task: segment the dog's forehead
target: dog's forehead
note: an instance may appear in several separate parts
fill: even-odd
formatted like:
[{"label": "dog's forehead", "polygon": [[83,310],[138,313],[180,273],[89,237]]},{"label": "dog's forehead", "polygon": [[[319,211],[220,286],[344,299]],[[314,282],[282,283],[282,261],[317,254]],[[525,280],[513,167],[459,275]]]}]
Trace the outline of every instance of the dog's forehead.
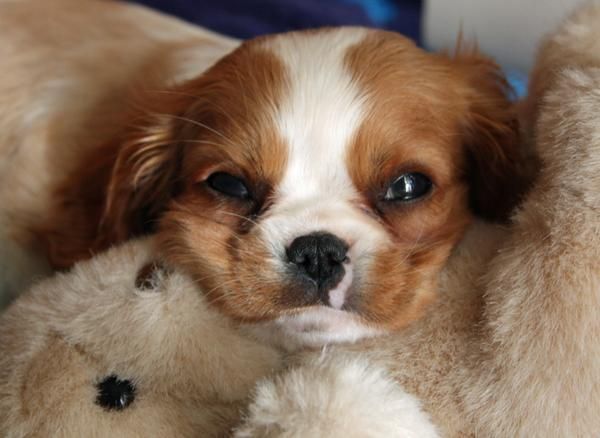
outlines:
[{"label": "dog's forehead", "polygon": [[267,47],[281,62],[285,69],[286,81],[274,119],[276,128],[288,149],[286,168],[277,189],[279,195],[287,198],[292,197],[309,198],[326,193],[334,194],[338,197],[352,193],[352,183],[346,167],[346,156],[351,140],[365,115],[365,96],[346,63],[346,56],[350,48],[358,44],[365,38],[369,30],[358,28],[324,29],[310,33],[290,34],[268,41]]}]

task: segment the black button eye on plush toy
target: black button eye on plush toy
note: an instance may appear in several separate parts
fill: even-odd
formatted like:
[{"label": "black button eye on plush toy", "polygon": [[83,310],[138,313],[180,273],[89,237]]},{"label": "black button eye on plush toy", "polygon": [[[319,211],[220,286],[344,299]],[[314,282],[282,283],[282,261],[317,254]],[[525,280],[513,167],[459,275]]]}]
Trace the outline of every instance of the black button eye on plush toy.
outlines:
[{"label": "black button eye on plush toy", "polygon": [[108,410],[115,410],[119,411],[128,407],[135,399],[136,387],[128,380],[121,380],[117,375],[110,375],[102,380],[96,385],[98,392],[96,399],[96,404]]},{"label": "black button eye on plush toy", "polygon": [[108,437],[131,438],[148,437],[187,438],[225,436],[239,423],[242,410],[257,381],[270,375],[283,364],[279,352],[246,335],[215,309],[210,307],[193,279],[162,262],[155,239],[144,239],[123,244],[80,264],[70,272],[50,278],[37,284],[0,315],[0,437]]}]

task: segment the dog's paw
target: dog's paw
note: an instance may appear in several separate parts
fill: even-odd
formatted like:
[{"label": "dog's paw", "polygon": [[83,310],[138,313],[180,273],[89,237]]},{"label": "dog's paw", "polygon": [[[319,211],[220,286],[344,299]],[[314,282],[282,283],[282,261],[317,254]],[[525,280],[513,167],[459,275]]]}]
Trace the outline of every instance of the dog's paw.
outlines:
[{"label": "dog's paw", "polygon": [[415,397],[408,394],[381,369],[370,364],[364,359],[321,358],[293,369],[278,377],[261,382],[257,388],[245,422],[236,432],[236,438],[255,437],[372,437],[434,438],[438,436],[437,431]]}]

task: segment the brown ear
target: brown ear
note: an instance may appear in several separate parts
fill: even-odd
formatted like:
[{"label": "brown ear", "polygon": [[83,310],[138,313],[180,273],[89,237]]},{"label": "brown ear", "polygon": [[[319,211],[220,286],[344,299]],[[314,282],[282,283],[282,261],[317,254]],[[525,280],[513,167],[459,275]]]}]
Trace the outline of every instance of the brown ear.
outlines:
[{"label": "brown ear", "polygon": [[496,221],[505,221],[521,199],[530,182],[533,173],[520,144],[519,127],[515,102],[511,100],[512,91],[501,70],[493,61],[478,53],[477,48],[461,49],[460,44],[453,59],[461,66],[464,76],[467,80],[467,117],[464,128],[465,145],[468,156],[468,176],[470,187],[470,200],[473,211],[483,218]]},{"label": "brown ear", "polygon": [[154,114],[141,118],[138,128],[129,132],[126,139],[121,143],[107,186],[105,204],[99,228],[99,239],[110,244],[133,236],[145,234],[153,230],[159,217],[174,194],[176,177],[180,163],[178,146],[173,142],[174,117],[166,114]]},{"label": "brown ear", "polygon": [[82,165],[56,189],[57,202],[45,226],[32,230],[45,248],[51,264],[57,268],[68,268],[74,263],[125,239],[150,232],[173,193],[178,164],[178,148],[173,143],[174,117],[145,112],[130,118],[126,126],[133,126],[111,141],[84,154],[81,160]]}]

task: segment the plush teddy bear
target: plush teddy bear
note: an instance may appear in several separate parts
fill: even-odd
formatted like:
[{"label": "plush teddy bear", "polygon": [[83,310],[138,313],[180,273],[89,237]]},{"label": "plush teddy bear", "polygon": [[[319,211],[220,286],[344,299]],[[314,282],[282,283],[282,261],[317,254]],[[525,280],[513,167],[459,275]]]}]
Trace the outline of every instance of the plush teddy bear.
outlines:
[{"label": "plush teddy bear", "polygon": [[241,416],[244,400],[257,380],[280,367],[280,356],[276,351],[245,336],[223,317],[211,309],[190,279],[171,270],[155,258],[151,241],[144,240],[129,243],[76,266],[70,271],[41,282],[14,302],[0,318],[0,437],[152,437],[184,437],[217,436],[228,431]]},{"label": "plush teddy bear", "polygon": [[[237,436],[263,436],[235,426],[242,420],[246,403],[256,382],[281,369],[283,358],[278,351],[249,337],[243,327],[237,326],[211,307],[193,281],[185,275],[174,271],[162,262],[151,239],[128,243],[75,266],[71,271],[43,281],[18,298],[0,318],[0,437],[184,437],[227,436],[235,432]],[[407,394],[378,367],[351,361],[345,363],[347,371],[330,376],[346,384],[346,392],[362,398],[363,404],[350,403],[345,414],[356,416],[369,415],[368,427],[350,432],[363,436],[394,436],[397,431],[418,431],[420,437],[435,437],[435,431],[413,397]],[[322,425],[324,410],[305,426]],[[331,421],[331,432],[341,436],[340,421]],[[370,411],[364,411],[365,404],[370,404]],[[380,421],[389,416],[395,421]]]}]

